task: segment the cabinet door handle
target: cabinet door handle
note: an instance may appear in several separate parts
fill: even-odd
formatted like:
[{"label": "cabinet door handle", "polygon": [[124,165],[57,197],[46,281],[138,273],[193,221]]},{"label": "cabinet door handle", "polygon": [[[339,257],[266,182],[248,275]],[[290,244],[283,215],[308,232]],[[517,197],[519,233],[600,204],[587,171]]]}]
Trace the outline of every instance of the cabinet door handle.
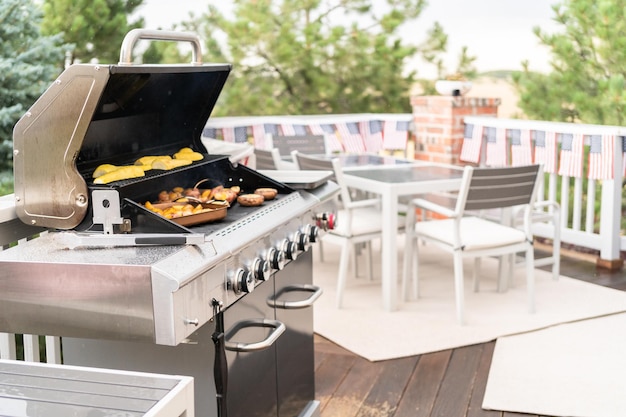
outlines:
[{"label": "cabinet door handle", "polygon": [[[301,285],[292,285],[281,288],[274,297],[268,297],[267,304],[271,307],[286,309],[300,309],[310,307],[320,297],[323,292],[321,287],[309,284],[305,284]],[[310,296],[302,300],[290,301],[280,301],[279,298],[287,292],[307,292],[311,293]]]},{"label": "cabinet door handle", "polygon": [[[278,338],[286,330],[286,326],[281,322],[276,320],[262,319],[250,319],[248,320],[243,320],[236,323],[225,333],[225,339],[224,346],[226,350],[241,352],[250,352],[262,350],[269,348]],[[272,329],[266,338],[258,342],[249,343],[237,342],[231,342],[230,340],[236,333],[242,329],[252,327],[266,327]]]}]

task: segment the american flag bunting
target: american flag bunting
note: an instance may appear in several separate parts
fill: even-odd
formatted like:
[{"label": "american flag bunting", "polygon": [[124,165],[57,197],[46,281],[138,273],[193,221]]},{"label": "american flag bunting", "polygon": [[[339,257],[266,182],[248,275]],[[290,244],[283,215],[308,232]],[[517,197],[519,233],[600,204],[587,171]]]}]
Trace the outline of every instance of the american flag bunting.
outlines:
[{"label": "american flag bunting", "polygon": [[408,121],[384,121],[383,138],[383,148],[386,150],[405,150],[408,139],[408,134],[410,122]]},{"label": "american flag bunting", "polygon": [[510,131],[511,139],[511,166],[523,166],[532,164],[533,161],[532,156],[532,143],[530,130],[526,129],[514,129]]},{"label": "american flag bunting", "polygon": [[561,145],[559,171],[558,174],[562,176],[581,178],[582,176],[583,154],[583,148],[584,142],[582,134],[562,134],[561,139]]},{"label": "american flag bunting", "polygon": [[215,139],[217,138],[217,130],[216,128],[208,127],[204,127],[202,135],[205,137]]},{"label": "american flag bunting", "polygon": [[223,128],[223,138],[225,142],[238,143],[244,143],[248,141],[247,132],[247,128],[245,125],[240,127],[227,127]]},{"label": "american flag bunting", "polygon": [[508,166],[507,150],[506,145],[507,147],[506,128],[498,128],[490,127],[487,128],[486,159],[485,163],[487,166],[498,167]]},{"label": "american flag bunting", "polygon": [[307,135],[307,133],[306,126],[302,125],[285,123],[280,125],[282,133],[285,136],[303,136]]},{"label": "american flag bunting", "polygon": [[339,152],[343,152],[344,150],[343,146],[339,140],[336,133],[335,128],[330,124],[310,124],[309,128],[312,134],[317,135],[323,135],[325,139],[326,148],[329,153]]},{"label": "american flag bunting", "polygon": [[534,131],[535,141],[535,163],[543,164],[545,173],[556,173],[557,168],[556,161],[556,148],[557,142],[556,137],[556,133],[554,132]]},{"label": "american flag bunting", "polygon": [[480,160],[481,150],[483,139],[483,135],[484,127],[479,125],[467,124],[465,126],[464,137],[460,156],[460,160],[468,162],[478,163]]},{"label": "american flag bunting", "polygon": [[362,134],[366,151],[375,153],[381,150],[383,146],[383,131],[382,122],[379,120],[360,121],[360,130]]},{"label": "american flag bunting", "polygon": [[615,141],[615,136],[607,134],[605,135],[592,135],[590,138],[590,144],[588,170],[588,179],[600,180],[612,179],[614,171],[613,161]]},{"label": "american flag bunting", "polygon": [[337,130],[340,136],[343,143],[344,148],[346,152],[360,153],[365,151],[365,148],[363,140],[358,128],[358,124],[355,122],[349,122],[347,123],[340,123],[336,124]]},{"label": "american flag bunting", "polygon": [[277,125],[273,124],[257,124],[252,126],[252,129],[254,144],[255,147],[261,149],[267,149],[270,147],[270,143],[266,143],[266,134],[271,134],[274,136],[278,135],[278,130]]}]

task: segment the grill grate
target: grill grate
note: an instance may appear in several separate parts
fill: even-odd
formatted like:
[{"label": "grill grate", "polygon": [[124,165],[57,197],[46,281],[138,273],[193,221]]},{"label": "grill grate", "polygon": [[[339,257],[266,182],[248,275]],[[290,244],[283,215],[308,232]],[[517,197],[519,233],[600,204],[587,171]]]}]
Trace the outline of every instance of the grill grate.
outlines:
[{"label": "grill grate", "polygon": [[236,233],[243,229],[247,231],[256,230],[251,228],[261,222],[266,223],[268,218],[280,218],[277,213],[289,207],[295,203],[298,204],[302,197],[297,193],[293,193],[286,196],[266,207],[257,210],[250,215],[220,230],[216,235],[216,237],[227,237],[232,234]]}]

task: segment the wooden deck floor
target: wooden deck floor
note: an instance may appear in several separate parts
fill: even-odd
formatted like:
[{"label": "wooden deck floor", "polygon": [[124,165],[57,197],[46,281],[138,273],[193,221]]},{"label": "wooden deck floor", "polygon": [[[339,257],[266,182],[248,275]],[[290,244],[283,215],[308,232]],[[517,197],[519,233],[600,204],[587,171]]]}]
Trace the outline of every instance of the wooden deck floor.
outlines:
[{"label": "wooden deck floor", "polygon": [[[315,339],[316,365],[316,384],[317,398],[321,403],[321,417],[525,417],[534,415],[483,410],[481,406],[495,343],[491,342],[411,357],[378,362],[370,362],[317,335]],[[626,271],[613,272],[598,269],[592,263],[563,257],[561,265],[562,274],[574,278],[621,290],[626,290]]]}]

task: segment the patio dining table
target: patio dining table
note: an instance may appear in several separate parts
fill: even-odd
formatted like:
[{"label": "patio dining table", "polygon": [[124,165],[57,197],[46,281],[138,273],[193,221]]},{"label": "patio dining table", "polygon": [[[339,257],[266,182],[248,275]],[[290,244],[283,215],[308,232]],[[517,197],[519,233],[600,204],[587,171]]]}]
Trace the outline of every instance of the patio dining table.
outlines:
[{"label": "patio dining table", "polygon": [[424,193],[448,191],[456,191],[460,189],[463,172],[463,168],[458,166],[403,160],[399,162],[386,161],[376,164],[376,158],[369,159],[369,163],[364,163],[357,158],[344,158],[342,162],[345,184],[351,188],[380,195],[382,203],[382,231],[381,250],[382,272],[382,296],[383,308],[387,311],[398,310],[398,249],[397,240],[398,220],[397,216],[401,199]]}]

